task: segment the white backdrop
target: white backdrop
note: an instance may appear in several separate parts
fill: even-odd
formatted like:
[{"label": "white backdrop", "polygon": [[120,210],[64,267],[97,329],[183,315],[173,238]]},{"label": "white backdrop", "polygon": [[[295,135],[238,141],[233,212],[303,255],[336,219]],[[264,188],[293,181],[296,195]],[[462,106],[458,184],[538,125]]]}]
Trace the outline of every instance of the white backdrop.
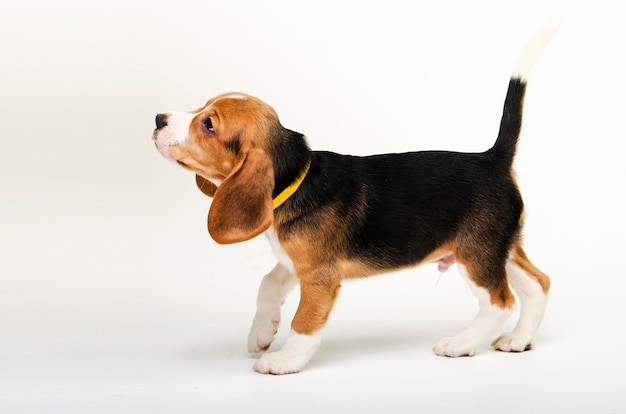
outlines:
[{"label": "white backdrop", "polygon": [[[9,413],[214,412],[455,412],[622,412],[626,411],[623,275],[625,117],[626,30],[621,2],[595,1],[320,1],[303,4],[287,1],[119,1],[96,2],[28,0],[5,2],[0,6],[0,331],[0,411]],[[494,142],[511,66],[534,31],[556,16],[566,16],[565,23],[534,69],[528,90],[524,126],[516,166],[527,209],[525,241],[530,258],[553,279],[549,309],[534,351],[510,356],[486,348],[475,358],[454,360],[435,357],[429,348],[441,337],[457,333],[471,320],[476,309],[472,295],[452,268],[437,284],[435,266],[346,284],[331,319],[321,351],[304,373],[280,378],[254,374],[245,347],[259,280],[275,263],[263,237],[237,246],[217,246],[208,236],[204,224],[210,200],[197,191],[191,174],[161,159],[150,140],[156,113],[197,108],[213,95],[235,90],[257,95],[274,106],[286,127],[306,134],[313,148],[360,155],[423,149],[482,151]],[[285,305],[285,323],[274,347],[282,345],[298,294],[293,293]]]}]

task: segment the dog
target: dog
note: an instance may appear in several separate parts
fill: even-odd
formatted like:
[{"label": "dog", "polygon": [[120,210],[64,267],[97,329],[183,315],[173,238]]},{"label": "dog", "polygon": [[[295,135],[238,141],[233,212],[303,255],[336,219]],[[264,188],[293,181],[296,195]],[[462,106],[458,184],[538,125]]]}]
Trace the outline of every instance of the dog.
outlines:
[{"label": "dog", "polygon": [[275,268],[263,278],[258,295],[257,309],[248,339],[248,349],[252,354],[265,352],[272,342],[281,319],[280,308],[288,292],[300,284],[300,300],[287,341],[280,351],[262,354],[253,366],[259,373],[284,374],[301,371],[319,348],[322,332],[344,279],[358,278],[434,262],[442,273],[455,263],[479,301],[479,312],[471,324],[458,335],[443,339],[432,348],[437,355],[451,357],[472,356],[495,335],[513,311],[516,299],[510,288],[514,289],[521,304],[520,319],[513,331],[501,335],[491,344],[497,351],[518,352],[529,350],[545,312],[551,279],[530,262],[520,243],[524,209],[512,166],[521,129],[524,95],[532,66],[559,26],[551,23],[533,39],[516,64],[508,86],[499,132],[494,146],[482,153],[427,151],[359,157],[310,149],[303,135],[282,126],[274,109],[259,99],[243,93],[221,94],[192,112],[170,112],[157,115],[152,139],[161,155],[196,174],[196,184],[203,193],[213,198],[207,219],[208,233],[220,244],[243,242],[264,232],[279,260]]}]

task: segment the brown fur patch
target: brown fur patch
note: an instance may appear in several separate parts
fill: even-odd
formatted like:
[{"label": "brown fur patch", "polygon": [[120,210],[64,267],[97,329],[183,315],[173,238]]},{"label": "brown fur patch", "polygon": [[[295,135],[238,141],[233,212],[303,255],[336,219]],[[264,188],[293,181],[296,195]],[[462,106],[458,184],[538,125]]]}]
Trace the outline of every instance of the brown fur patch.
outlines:
[{"label": "brown fur patch", "polygon": [[489,292],[491,304],[499,307],[503,309],[508,308],[512,308],[515,304],[516,300],[507,282],[504,264],[500,270],[500,266],[493,266],[487,265],[479,260],[469,260],[465,261],[459,260],[460,264],[464,265],[467,270],[470,280],[478,286],[484,288]]},{"label": "brown fur patch", "polygon": [[544,273],[540,270],[529,260],[524,251],[520,243],[516,243],[516,244],[512,250],[512,258],[513,262],[525,272],[528,276],[532,277],[539,283],[542,288],[543,292],[547,295],[549,291],[551,283],[550,278]]},{"label": "brown fur patch", "polygon": [[298,308],[292,322],[292,329],[299,334],[311,335],[323,328],[327,321],[330,313],[337,298],[341,285],[338,278],[334,277],[335,269],[319,269],[316,273],[316,280],[312,282],[301,283],[301,296]]}]

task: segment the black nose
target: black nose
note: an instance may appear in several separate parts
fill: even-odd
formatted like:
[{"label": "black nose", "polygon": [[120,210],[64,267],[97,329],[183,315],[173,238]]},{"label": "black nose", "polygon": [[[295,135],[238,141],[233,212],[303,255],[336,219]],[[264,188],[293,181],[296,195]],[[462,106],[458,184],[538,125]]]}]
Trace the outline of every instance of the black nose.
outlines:
[{"label": "black nose", "polygon": [[163,128],[163,127],[167,126],[167,115],[162,114],[158,114],[156,117],[155,121],[156,123],[156,128],[159,129]]}]

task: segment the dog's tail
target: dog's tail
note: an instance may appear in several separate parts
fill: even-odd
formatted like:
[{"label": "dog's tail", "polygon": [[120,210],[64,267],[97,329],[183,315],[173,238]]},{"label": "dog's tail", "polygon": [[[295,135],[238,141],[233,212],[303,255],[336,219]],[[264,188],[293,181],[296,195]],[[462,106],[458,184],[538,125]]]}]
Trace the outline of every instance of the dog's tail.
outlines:
[{"label": "dog's tail", "polygon": [[557,31],[561,23],[560,19],[551,22],[542,28],[529,43],[524,51],[519,58],[515,66],[510,80],[505,102],[498,136],[494,145],[488,152],[495,154],[501,160],[507,163],[508,168],[511,166],[515,153],[517,144],[521,129],[524,98],[526,90],[527,81],[533,66],[544,48],[550,41]]}]

